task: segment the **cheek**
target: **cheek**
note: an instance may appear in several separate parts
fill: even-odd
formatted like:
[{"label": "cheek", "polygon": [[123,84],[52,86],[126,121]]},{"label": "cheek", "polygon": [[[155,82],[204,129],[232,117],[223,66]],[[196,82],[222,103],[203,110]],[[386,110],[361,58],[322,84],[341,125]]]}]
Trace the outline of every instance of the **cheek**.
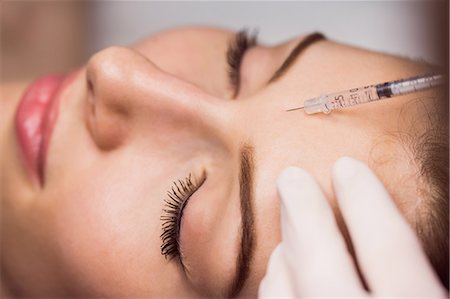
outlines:
[{"label": "cheek", "polygon": [[155,268],[150,262],[158,259],[149,254],[158,252],[152,248],[158,248],[157,240],[159,240],[158,209],[150,209],[144,202],[133,200],[130,196],[129,190],[124,187],[118,182],[110,182],[107,187],[97,183],[91,186],[84,184],[82,188],[68,190],[68,195],[57,201],[55,217],[55,234],[66,268],[70,270],[74,284],[83,286],[88,293],[101,294],[123,294],[130,295],[130,290],[139,290],[140,279],[148,268]]},{"label": "cheek", "polygon": [[187,28],[185,29],[177,29],[160,33],[133,47],[149,59],[157,63],[159,68],[183,80],[191,83],[199,87],[206,92],[217,97],[228,97],[230,92],[227,75],[225,61],[228,42],[233,34],[227,31],[212,29]]}]

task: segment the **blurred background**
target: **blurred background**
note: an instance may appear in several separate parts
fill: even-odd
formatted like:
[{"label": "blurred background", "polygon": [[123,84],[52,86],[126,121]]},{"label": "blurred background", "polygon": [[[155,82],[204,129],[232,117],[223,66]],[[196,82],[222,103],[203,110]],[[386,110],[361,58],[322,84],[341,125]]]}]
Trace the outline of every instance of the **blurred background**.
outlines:
[{"label": "blurred background", "polygon": [[448,68],[448,22],[449,6],[448,1],[380,1],[282,2],[278,1],[268,2],[212,2],[98,1],[14,1],[2,0],[0,4],[0,40],[1,44],[0,81],[27,80],[46,73],[63,72],[85,63],[92,54],[111,45],[128,45],[159,31],[176,26],[189,25],[200,25],[217,26],[238,30],[244,27],[259,29],[259,39],[261,43],[272,44],[280,42],[306,32],[320,31],[326,34],[330,39],[374,50],[443,65]]}]

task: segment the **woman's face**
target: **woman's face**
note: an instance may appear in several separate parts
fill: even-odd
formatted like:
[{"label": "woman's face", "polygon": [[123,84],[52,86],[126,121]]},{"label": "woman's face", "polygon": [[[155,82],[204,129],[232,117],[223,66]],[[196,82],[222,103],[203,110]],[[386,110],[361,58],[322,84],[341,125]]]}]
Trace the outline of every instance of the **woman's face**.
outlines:
[{"label": "woman's face", "polygon": [[[235,33],[216,29],[188,28],[164,32],[129,48],[109,48],[94,55],[86,65],[66,77],[49,119],[53,119],[44,156],[30,162],[24,153],[25,143],[35,142],[22,132],[28,113],[16,115],[23,87],[19,85],[3,87],[2,114],[2,173],[2,254],[4,270],[13,289],[27,288],[38,294],[94,296],[134,296],[255,295],[270,252],[280,240],[278,198],[275,179],[283,168],[292,165],[299,166],[314,174],[333,206],[334,200],[329,169],[338,157],[346,155],[371,163],[391,191],[413,171],[401,144],[387,134],[407,123],[404,110],[411,97],[403,97],[323,115],[308,116],[301,111],[285,112],[290,108],[301,106],[304,100],[322,94],[423,73],[425,68],[408,61],[323,40],[317,41],[301,52],[281,77],[268,83],[278,69],[305,35],[274,47],[255,46],[245,52],[239,72],[239,89],[229,81],[226,50]],[[413,192],[415,187],[406,185],[398,194]],[[406,215],[408,202],[397,202]],[[163,223],[167,230],[162,241]]]}]

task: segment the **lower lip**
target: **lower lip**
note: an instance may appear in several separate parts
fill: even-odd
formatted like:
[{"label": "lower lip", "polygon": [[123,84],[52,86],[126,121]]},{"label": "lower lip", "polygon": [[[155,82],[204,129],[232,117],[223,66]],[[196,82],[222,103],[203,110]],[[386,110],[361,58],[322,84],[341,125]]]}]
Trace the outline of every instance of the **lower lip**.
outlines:
[{"label": "lower lip", "polygon": [[22,97],[17,110],[15,118],[16,132],[20,146],[21,147],[26,168],[31,177],[42,186],[44,182],[44,170],[47,148],[58,113],[58,108],[59,96],[67,85],[68,81],[68,77],[74,77],[72,76],[53,75],[40,78],[30,85]]}]

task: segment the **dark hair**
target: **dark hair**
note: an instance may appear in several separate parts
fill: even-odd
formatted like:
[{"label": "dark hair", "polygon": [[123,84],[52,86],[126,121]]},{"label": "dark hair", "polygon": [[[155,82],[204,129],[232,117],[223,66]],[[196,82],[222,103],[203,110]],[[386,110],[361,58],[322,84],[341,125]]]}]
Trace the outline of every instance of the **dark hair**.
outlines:
[{"label": "dark hair", "polygon": [[419,209],[416,216],[418,220],[417,231],[418,235],[422,242],[425,251],[429,259],[440,279],[447,289],[449,288],[449,122],[448,114],[449,110],[448,95],[444,90],[443,95],[431,100],[432,105],[427,105],[429,121],[424,122],[425,129],[412,140],[412,152],[419,170],[419,193],[425,198],[422,208]]}]

